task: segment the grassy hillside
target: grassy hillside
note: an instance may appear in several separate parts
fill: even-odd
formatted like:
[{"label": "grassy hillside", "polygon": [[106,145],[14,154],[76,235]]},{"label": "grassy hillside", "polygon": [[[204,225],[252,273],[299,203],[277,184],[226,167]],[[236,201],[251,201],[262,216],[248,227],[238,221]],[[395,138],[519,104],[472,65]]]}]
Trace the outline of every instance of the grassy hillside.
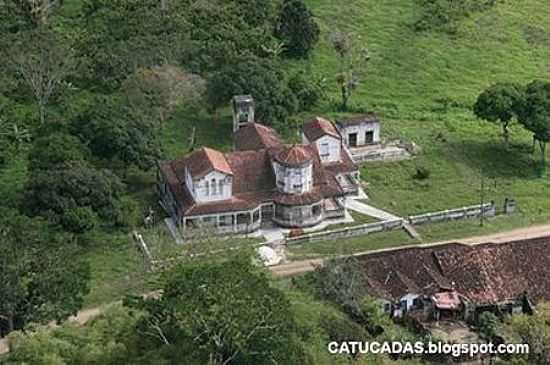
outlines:
[{"label": "grassy hillside", "polygon": [[[544,199],[550,191],[548,175],[536,166],[537,157],[530,154],[531,136],[518,126],[512,129],[512,146],[509,151],[503,150],[499,127],[476,120],[470,109],[476,97],[482,89],[499,80],[508,80],[526,83],[536,78],[550,79],[550,3],[542,0],[501,1],[494,7],[465,19],[459,25],[457,34],[451,35],[439,31],[416,32],[413,25],[422,10],[414,0],[353,0],[344,5],[330,0],[309,0],[309,4],[313,9],[322,27],[322,40],[311,61],[313,71],[326,76],[331,99],[338,100],[338,90],[333,82],[337,64],[335,52],[331,49],[330,34],[335,30],[352,31],[361,37],[371,53],[368,76],[352,100],[352,105],[378,112],[383,118],[384,137],[398,137],[415,142],[423,148],[423,154],[413,161],[370,165],[363,167],[363,177],[371,183],[370,192],[373,204],[403,214],[408,214],[469,204],[479,201],[480,171],[489,178],[487,196],[500,202],[507,196],[516,198],[523,212],[533,219],[546,219],[550,210],[550,199]],[[412,178],[418,165],[431,170],[430,180],[420,183]],[[335,116],[328,104],[318,112]]]}]

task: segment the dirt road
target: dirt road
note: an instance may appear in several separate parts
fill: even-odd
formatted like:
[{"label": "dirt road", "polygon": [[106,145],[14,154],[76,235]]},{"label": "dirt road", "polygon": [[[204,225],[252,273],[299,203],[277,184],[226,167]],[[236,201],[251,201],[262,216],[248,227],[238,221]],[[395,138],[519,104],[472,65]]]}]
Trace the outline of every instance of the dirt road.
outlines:
[{"label": "dirt road", "polygon": [[[457,239],[420,244],[395,247],[354,253],[354,256],[359,256],[371,253],[396,250],[413,247],[429,247],[454,242],[472,245],[487,243],[502,243],[533,238],[550,236],[550,225],[541,225],[511,230],[498,233],[480,236],[474,236],[461,239]],[[317,259],[311,259],[300,261],[294,261],[283,265],[275,266],[270,268],[274,275],[278,277],[285,277],[300,274],[307,272],[312,271],[317,267],[322,265],[324,259],[321,258]]]},{"label": "dirt road", "polygon": [[[475,236],[462,239],[456,239],[416,245],[405,246],[360,252],[353,254],[356,256],[377,252],[397,250],[409,247],[426,247],[444,244],[451,242],[455,242],[473,245],[492,242],[495,243],[502,243],[519,240],[550,236],[550,225],[542,225],[523,228],[482,236]],[[319,258],[292,262],[285,264],[269,268],[276,277],[286,277],[300,274],[311,271],[323,264],[323,258]],[[121,302],[116,302],[108,305],[94,308],[85,309],[69,319],[80,324],[84,324],[102,313],[108,306],[115,305]],[[0,355],[9,352],[9,345],[6,339],[0,339]],[[153,292],[145,296],[155,295],[159,295],[159,292]],[[56,324],[51,324],[53,328]]]}]

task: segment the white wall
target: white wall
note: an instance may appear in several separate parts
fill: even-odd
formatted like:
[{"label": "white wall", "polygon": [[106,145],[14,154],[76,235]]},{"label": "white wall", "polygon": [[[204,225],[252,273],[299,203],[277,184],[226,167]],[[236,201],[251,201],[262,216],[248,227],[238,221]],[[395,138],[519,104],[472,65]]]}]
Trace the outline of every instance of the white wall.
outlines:
[{"label": "white wall", "polygon": [[373,143],[380,143],[380,123],[376,123],[364,123],[356,125],[352,125],[342,128],[341,133],[344,139],[345,143],[349,146],[349,133],[357,133],[357,146],[361,146],[365,144],[365,136],[366,132],[372,131],[374,132],[373,137]]},{"label": "white wall", "polygon": [[275,173],[277,186],[279,190],[286,193],[297,194],[305,193],[311,190],[313,183],[313,179],[312,175],[313,169],[312,163],[300,168],[290,168],[273,161],[273,166]]},{"label": "white wall", "polygon": [[322,162],[333,162],[340,161],[341,157],[340,155],[341,151],[340,140],[332,136],[326,135],[315,141],[318,152],[319,150],[319,155]]},{"label": "white wall", "polygon": [[402,302],[406,302],[406,308],[402,308],[402,309],[409,310],[413,307],[413,303],[415,299],[419,297],[419,295],[410,293],[400,298],[400,303]]},{"label": "white wall", "polygon": [[[224,174],[218,171],[212,171],[201,179],[192,180],[192,188],[190,189],[196,202],[206,202],[230,199],[232,196],[232,176]],[[189,181],[187,186],[189,187]]]}]

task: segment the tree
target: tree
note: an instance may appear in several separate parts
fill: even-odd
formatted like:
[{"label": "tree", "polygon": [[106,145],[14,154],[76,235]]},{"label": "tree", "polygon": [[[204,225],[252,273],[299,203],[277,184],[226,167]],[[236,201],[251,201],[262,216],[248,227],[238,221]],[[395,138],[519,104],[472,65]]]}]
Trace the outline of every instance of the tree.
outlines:
[{"label": "tree", "polygon": [[120,202],[123,186],[119,179],[108,170],[98,170],[80,161],[70,161],[55,165],[55,168],[31,170],[29,180],[25,188],[24,209],[33,216],[39,215],[48,218],[52,223],[61,225],[65,230],[75,233],[83,233],[91,229],[97,219],[102,219],[105,224],[112,225],[120,224],[122,217]]},{"label": "tree", "polygon": [[313,48],[319,39],[320,30],[318,25],[315,21],[311,12],[302,0],[284,0],[277,19],[275,31],[275,36],[284,42],[286,48],[286,52],[289,56],[297,58],[303,58],[307,56]]},{"label": "tree", "polygon": [[164,351],[165,355],[178,363],[201,364],[245,364],[300,363],[302,350],[295,341],[295,324],[293,316],[289,309],[289,302],[281,291],[270,286],[268,277],[253,266],[248,255],[216,263],[200,263],[177,267],[168,274],[162,297],[156,298],[130,300],[129,305],[146,312],[139,329],[150,340],[149,347]]},{"label": "tree", "polygon": [[548,303],[538,303],[537,310],[533,315],[520,315],[512,316],[511,320],[508,326],[516,340],[515,343],[525,343],[529,345],[529,355],[517,355],[518,358],[524,358],[528,364],[539,365],[548,364],[550,360],[550,306]]},{"label": "tree", "polygon": [[177,107],[183,104],[191,105],[199,102],[205,91],[205,81],[199,76],[185,71],[179,67],[166,64],[165,65],[139,69],[127,79],[123,82],[122,87],[130,105],[142,109],[147,112],[152,112],[154,118],[158,118],[162,123],[170,117]]},{"label": "tree", "polygon": [[362,304],[368,293],[367,286],[367,279],[359,261],[355,257],[351,256],[343,259],[333,259],[326,262],[324,266],[316,270],[316,278],[318,294],[321,298],[327,299],[339,305],[349,314],[355,319],[363,319]]},{"label": "tree", "polygon": [[11,64],[16,74],[20,76],[30,91],[37,105],[40,124],[44,124],[46,117],[46,109],[50,100],[62,87],[67,77],[75,72],[76,62],[71,48],[67,47],[67,42],[57,35],[52,31],[48,29],[38,29],[24,34],[10,52],[11,56]]},{"label": "tree", "polygon": [[29,218],[9,209],[0,209],[0,291],[2,295],[0,302],[0,334],[23,328],[29,322],[46,322],[52,320],[61,320],[75,313],[82,306],[84,297],[88,292],[89,265],[79,257],[77,247],[69,236],[53,233],[51,228],[40,218]]},{"label": "tree", "polygon": [[544,166],[545,162],[545,151],[546,143],[550,141],[550,83],[542,80],[536,80],[529,84],[526,88],[524,97],[519,106],[518,119],[521,124],[528,130],[533,133],[534,141],[538,142],[540,148],[542,165]]},{"label": "tree", "polygon": [[485,90],[479,95],[474,106],[474,112],[477,117],[495,123],[501,124],[505,145],[508,146],[509,140],[509,132],[508,128],[510,123],[515,116],[520,102],[521,102],[523,93],[521,86],[511,83],[496,83]]},{"label": "tree", "polygon": [[497,335],[497,332],[499,321],[495,314],[491,312],[483,312],[479,318],[479,330],[481,335],[488,341],[493,341]]},{"label": "tree", "polygon": [[332,36],[332,41],[333,47],[339,57],[339,71],[336,76],[336,81],[340,88],[342,101],[341,107],[343,111],[347,110],[349,100],[365,75],[367,68],[368,61],[370,60],[368,49],[362,45],[360,36],[355,36],[349,32],[335,32]]},{"label": "tree", "polygon": [[83,30],[81,36],[77,39],[76,48],[78,57],[83,60],[87,72],[82,74],[82,79],[93,88],[98,88],[105,91],[114,91],[120,87],[120,83],[137,69],[171,61],[180,57],[181,48],[187,43],[183,41],[185,33],[188,29],[185,21],[178,22],[178,14],[171,15],[171,12],[163,12],[162,8],[163,4],[157,0],[138,0],[129,2],[125,0],[84,0],[81,9],[81,16],[83,23]]},{"label": "tree", "polygon": [[300,71],[291,76],[289,80],[289,87],[295,95],[298,101],[300,111],[310,111],[313,107],[317,105],[324,96],[324,79],[316,79],[313,75]]},{"label": "tree", "polygon": [[[131,313],[126,309],[119,307],[111,307],[105,312],[84,326],[72,323],[65,323],[60,327],[53,329],[47,326],[37,326],[24,332],[13,332],[10,336],[10,353],[4,363],[8,365],[23,364],[43,365],[64,364],[92,365],[99,364],[105,365],[132,364],[138,363],[137,355],[137,341],[135,329],[136,323],[140,317],[139,313]],[[157,364],[160,362],[149,362]]]},{"label": "tree", "polygon": [[250,58],[236,64],[228,65],[208,79],[206,94],[208,102],[213,108],[217,108],[228,105],[233,95],[248,94],[253,96],[255,100],[257,120],[267,124],[272,123],[276,120],[283,120],[297,111],[297,102],[296,97],[288,86],[285,76],[278,63],[272,60],[255,58]]},{"label": "tree", "polygon": [[143,170],[147,170],[154,166],[160,157],[160,147],[158,121],[150,117],[147,113],[145,104],[140,108],[130,106],[116,96],[99,96],[92,105],[73,120],[71,124],[72,132],[76,135],[87,145],[95,156],[107,160],[113,165],[123,170],[127,169],[131,164]]},{"label": "tree", "polygon": [[88,148],[82,144],[78,138],[69,134],[63,133],[55,133],[38,138],[34,141],[29,156],[29,170],[31,171],[55,169],[60,165],[67,162],[80,162],[84,163],[90,154]]}]

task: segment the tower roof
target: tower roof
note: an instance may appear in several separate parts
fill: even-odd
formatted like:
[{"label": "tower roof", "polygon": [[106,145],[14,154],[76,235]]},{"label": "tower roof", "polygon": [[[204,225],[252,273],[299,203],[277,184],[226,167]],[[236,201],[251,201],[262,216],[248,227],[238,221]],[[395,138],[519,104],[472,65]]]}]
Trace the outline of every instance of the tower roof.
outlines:
[{"label": "tower roof", "polygon": [[279,162],[283,164],[293,166],[302,165],[309,162],[313,160],[314,156],[313,152],[309,146],[305,145],[300,145],[296,144],[285,148],[275,155],[275,159]]},{"label": "tower roof", "polygon": [[243,151],[246,150],[257,150],[283,146],[279,134],[274,129],[258,123],[251,123],[242,127],[234,133],[234,137],[235,149]]}]

